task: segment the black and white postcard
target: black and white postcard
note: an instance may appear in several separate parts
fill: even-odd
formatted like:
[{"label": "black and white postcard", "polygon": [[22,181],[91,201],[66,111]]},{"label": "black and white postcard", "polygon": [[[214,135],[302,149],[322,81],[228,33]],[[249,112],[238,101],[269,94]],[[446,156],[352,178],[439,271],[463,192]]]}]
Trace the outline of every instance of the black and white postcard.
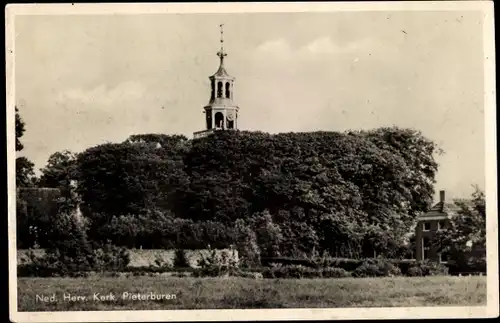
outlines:
[{"label": "black and white postcard", "polygon": [[497,317],[499,312],[497,206],[495,67],[493,1],[415,1],[409,2],[61,4],[13,4],[6,7],[6,51],[10,317],[14,322],[207,321],[441,318]]}]

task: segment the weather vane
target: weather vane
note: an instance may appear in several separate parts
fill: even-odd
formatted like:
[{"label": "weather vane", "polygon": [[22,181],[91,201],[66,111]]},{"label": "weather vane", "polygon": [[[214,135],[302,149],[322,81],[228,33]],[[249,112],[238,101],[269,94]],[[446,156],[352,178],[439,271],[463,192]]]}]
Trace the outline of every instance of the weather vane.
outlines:
[{"label": "weather vane", "polygon": [[223,41],[224,43],[223,36],[223,32],[224,32],[223,28],[224,24],[220,24],[220,28],[221,38],[220,40],[221,44],[221,49],[223,49]]},{"label": "weather vane", "polygon": [[224,24],[220,24],[220,30],[221,36],[220,40],[221,44],[221,48],[219,52],[218,51],[218,55],[220,58],[222,63],[224,57],[228,55],[224,52],[223,41],[224,43],[223,34],[223,28]]}]

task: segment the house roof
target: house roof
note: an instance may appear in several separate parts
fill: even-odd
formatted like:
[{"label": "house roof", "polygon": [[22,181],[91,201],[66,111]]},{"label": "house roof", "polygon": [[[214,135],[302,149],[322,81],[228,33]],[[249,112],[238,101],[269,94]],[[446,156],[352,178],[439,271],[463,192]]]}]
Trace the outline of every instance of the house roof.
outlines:
[{"label": "house roof", "polygon": [[436,203],[429,211],[419,216],[419,218],[438,217],[451,217],[455,216],[458,212],[460,208],[455,204],[453,203],[448,203],[440,201],[440,202]]}]

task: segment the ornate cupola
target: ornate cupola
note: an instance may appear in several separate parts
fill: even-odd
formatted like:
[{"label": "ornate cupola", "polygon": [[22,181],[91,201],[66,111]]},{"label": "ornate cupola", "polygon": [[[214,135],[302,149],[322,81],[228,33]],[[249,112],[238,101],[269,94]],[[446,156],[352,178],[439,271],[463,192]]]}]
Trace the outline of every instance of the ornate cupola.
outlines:
[{"label": "ornate cupola", "polygon": [[209,77],[211,89],[210,99],[208,105],[204,107],[206,126],[206,130],[200,131],[194,133],[195,138],[203,137],[218,130],[234,130],[238,129],[238,112],[239,108],[234,102],[234,86],[235,78],[229,75],[226,70],[224,64],[224,60],[227,54],[224,50],[223,25],[220,25],[221,31],[221,40],[220,38],[221,47],[217,55],[220,60],[220,64],[216,73]]}]

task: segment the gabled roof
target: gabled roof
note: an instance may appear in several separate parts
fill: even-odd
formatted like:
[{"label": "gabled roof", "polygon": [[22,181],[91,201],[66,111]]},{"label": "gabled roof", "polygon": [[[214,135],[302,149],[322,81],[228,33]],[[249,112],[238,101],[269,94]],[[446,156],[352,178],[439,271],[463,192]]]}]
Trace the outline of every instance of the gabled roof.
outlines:
[{"label": "gabled roof", "polygon": [[451,217],[455,216],[458,212],[460,208],[455,204],[454,203],[438,202],[427,212],[418,217],[420,218],[435,217]]}]

